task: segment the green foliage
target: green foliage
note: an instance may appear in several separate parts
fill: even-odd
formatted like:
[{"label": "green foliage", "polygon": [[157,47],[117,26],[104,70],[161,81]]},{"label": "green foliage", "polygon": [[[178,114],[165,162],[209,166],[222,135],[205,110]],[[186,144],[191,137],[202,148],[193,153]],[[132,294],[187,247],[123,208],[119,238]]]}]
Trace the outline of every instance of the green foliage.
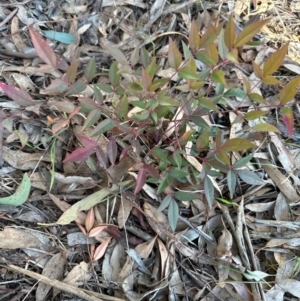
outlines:
[{"label": "green foliage", "polygon": [[[137,178],[134,193],[138,194],[147,182],[155,186],[157,194],[165,194],[159,210],[168,209],[168,216],[171,228],[175,231],[179,214],[180,202],[189,202],[199,197],[198,193],[177,189],[177,184],[187,185],[202,182],[207,203],[211,208],[216,198],[217,178],[228,182],[228,198],[233,198],[239,181],[252,185],[260,185],[264,183],[257,174],[244,168],[254,157],[246,153],[255,151],[256,145],[247,139],[247,133],[242,137],[228,138],[217,125],[211,124],[213,115],[224,116],[231,111],[231,106],[226,112],[226,107],[235,97],[242,103],[247,100],[251,102],[253,109],[247,113],[239,107],[234,108],[237,117],[250,125],[246,129],[255,132],[279,132],[276,127],[263,121],[268,111],[262,110],[265,99],[253,89],[249,80],[245,79],[233,86],[229,84],[229,78],[224,70],[230,63],[239,64],[239,54],[245,45],[251,44],[251,40],[269,20],[264,20],[252,23],[237,33],[232,14],[226,25],[222,24],[210,28],[200,37],[195,21],[192,22],[187,43],[179,44],[170,38],[166,57],[167,65],[161,67],[154,53],[149,53],[144,47],[135,49],[129,58],[118,48],[108,44],[104,46],[115,60],[107,71],[107,79],[103,83],[97,72],[97,65],[94,57],[89,61],[83,71],[79,72],[79,60],[74,59],[70,64],[62,60],[58,61],[54,52],[40,36],[30,26],[29,30],[33,44],[38,54],[48,67],[57,72],[56,77],[43,92],[51,96],[60,96],[64,105],[56,104],[63,114],[52,123],[52,133],[58,133],[67,128],[75,115],[81,114],[86,118],[83,127],[89,134],[72,153],[66,156],[64,162],[73,162],[84,161],[96,154],[101,166],[112,165],[123,160],[131,150],[124,148],[120,156],[116,138],[130,145],[136,155]],[[287,43],[268,58],[262,68],[253,62],[253,72],[261,83],[272,85],[281,82],[273,75],[282,64],[288,48]],[[285,105],[293,99],[300,83],[299,76],[283,87],[279,94],[279,105],[280,113],[291,137],[293,128],[293,113]],[[21,106],[30,106],[36,104],[27,92],[5,84],[0,83],[1,90]],[[102,149],[91,137],[97,138],[103,134],[108,139],[108,160],[104,155]],[[108,192],[104,189],[97,198],[92,195],[94,205],[107,196]],[[232,152],[241,152],[240,160],[232,161]],[[93,89],[93,96],[87,96],[83,93],[87,89]],[[60,220],[63,225],[70,221]],[[41,104],[49,108],[51,104]]]}]

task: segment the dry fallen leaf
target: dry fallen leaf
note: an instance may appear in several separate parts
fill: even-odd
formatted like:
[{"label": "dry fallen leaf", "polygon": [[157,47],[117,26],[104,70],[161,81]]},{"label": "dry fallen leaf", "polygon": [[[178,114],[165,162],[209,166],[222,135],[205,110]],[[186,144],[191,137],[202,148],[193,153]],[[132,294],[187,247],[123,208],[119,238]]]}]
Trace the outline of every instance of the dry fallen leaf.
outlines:
[{"label": "dry fallen leaf", "polygon": [[216,251],[217,258],[218,257],[222,259],[225,259],[229,257],[231,257],[232,253],[231,252],[232,244],[233,242],[231,233],[226,229],[225,228],[222,232],[222,235],[219,237],[217,246]]},{"label": "dry fallen leaf", "polygon": [[74,286],[80,286],[86,283],[90,279],[92,275],[90,271],[89,264],[83,261],[79,263],[81,264],[76,265],[63,280],[63,282]]},{"label": "dry fallen leaf", "polygon": [[[45,266],[42,272],[42,275],[47,277],[51,279],[59,280],[63,275],[64,269],[66,263],[66,259],[64,255],[62,253],[58,253],[51,258]],[[36,292],[36,299],[37,301],[41,301],[45,300],[52,286],[47,284],[43,282],[39,282]]]},{"label": "dry fallen leaf", "polygon": [[16,249],[31,248],[35,248],[43,244],[42,243],[42,242],[33,235],[21,229],[17,229],[5,227],[3,231],[0,232],[0,249]]}]

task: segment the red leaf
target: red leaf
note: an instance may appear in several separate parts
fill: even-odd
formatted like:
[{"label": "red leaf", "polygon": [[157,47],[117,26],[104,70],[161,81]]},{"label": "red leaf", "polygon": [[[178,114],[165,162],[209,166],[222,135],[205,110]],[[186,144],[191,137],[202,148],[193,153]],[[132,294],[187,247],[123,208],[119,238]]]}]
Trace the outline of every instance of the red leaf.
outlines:
[{"label": "red leaf", "polygon": [[95,228],[91,229],[91,231],[90,231],[88,236],[90,237],[94,237],[98,235],[100,233],[108,227],[106,225],[102,225],[100,226],[99,226]]},{"label": "red leaf", "polygon": [[111,240],[111,238],[108,239],[103,242],[96,248],[93,258],[94,261],[99,260],[104,254]]},{"label": "red leaf", "polygon": [[147,169],[143,168],[139,171],[137,178],[137,181],[136,186],[134,192],[134,194],[137,194],[142,188],[146,182],[146,170]]},{"label": "red leaf", "polygon": [[114,165],[116,160],[117,156],[118,149],[116,141],[114,139],[110,139],[108,143],[107,148],[108,157],[112,165]]},{"label": "red leaf", "polygon": [[96,148],[98,145],[98,143],[94,140],[85,136],[81,135],[77,135],[79,136],[77,137],[79,141],[87,147],[92,147]]},{"label": "red leaf", "polygon": [[94,151],[95,147],[82,147],[84,148],[79,148],[74,151],[66,157],[63,161],[63,163],[74,162],[81,162],[87,159]]},{"label": "red leaf", "polygon": [[282,108],[282,111],[283,115],[282,120],[285,125],[286,128],[288,132],[289,138],[292,138],[293,134],[294,124],[294,118],[292,110],[290,108],[284,107],[286,108]]},{"label": "red leaf", "polygon": [[16,102],[17,104],[25,106],[32,105],[34,105],[35,104],[33,100],[29,94],[27,92],[16,87],[11,85],[7,85],[3,83],[0,83],[0,87],[6,95]]},{"label": "red leaf", "polygon": [[57,59],[55,54],[51,47],[46,43],[44,39],[43,39],[33,30],[31,26],[29,26],[29,30],[32,42],[37,53],[40,58],[47,64],[53,66],[56,70],[57,64]]},{"label": "red leaf", "polygon": [[147,172],[151,177],[155,178],[159,178],[159,174],[158,170],[151,166],[152,165],[145,164],[145,166],[144,167]]}]

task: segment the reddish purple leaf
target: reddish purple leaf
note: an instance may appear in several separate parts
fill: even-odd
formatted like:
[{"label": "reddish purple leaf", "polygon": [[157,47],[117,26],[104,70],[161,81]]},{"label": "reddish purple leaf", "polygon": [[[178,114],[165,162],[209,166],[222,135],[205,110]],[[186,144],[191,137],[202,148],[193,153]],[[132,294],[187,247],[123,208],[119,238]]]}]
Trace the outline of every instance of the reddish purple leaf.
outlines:
[{"label": "reddish purple leaf", "polygon": [[286,108],[282,108],[283,117],[282,118],[283,123],[284,123],[288,133],[290,139],[293,135],[294,123],[294,118],[292,110],[290,108],[284,107]]},{"label": "reddish purple leaf", "polygon": [[146,164],[145,163],[144,167],[149,175],[154,178],[158,178],[160,177],[159,174],[158,170],[153,167],[153,166]]},{"label": "reddish purple leaf", "polygon": [[94,152],[95,148],[96,147],[82,147],[84,148],[79,148],[74,151],[66,157],[63,161],[63,163],[74,162],[80,162],[84,161]]},{"label": "reddish purple leaf", "polygon": [[29,30],[32,42],[37,53],[40,58],[47,64],[53,66],[56,70],[57,66],[57,59],[55,54],[51,47],[47,44],[45,40],[43,39],[33,30],[31,26],[29,26]]},{"label": "reddish purple leaf", "polygon": [[78,138],[79,141],[87,147],[91,147],[92,149],[92,147],[96,148],[98,145],[98,143],[94,140],[85,136],[81,135],[79,135]]},{"label": "reddish purple leaf", "polygon": [[142,188],[146,182],[146,170],[147,169],[143,168],[139,171],[137,178],[137,181],[136,186],[134,192],[134,194],[137,194]]},{"label": "reddish purple leaf", "polygon": [[117,157],[118,148],[115,139],[110,139],[108,143],[107,148],[108,157],[112,165],[114,165]]},{"label": "reddish purple leaf", "polygon": [[16,102],[18,104],[22,106],[34,105],[35,104],[33,100],[29,94],[27,92],[16,87],[11,85],[7,85],[3,83],[0,83],[0,87],[6,95]]}]

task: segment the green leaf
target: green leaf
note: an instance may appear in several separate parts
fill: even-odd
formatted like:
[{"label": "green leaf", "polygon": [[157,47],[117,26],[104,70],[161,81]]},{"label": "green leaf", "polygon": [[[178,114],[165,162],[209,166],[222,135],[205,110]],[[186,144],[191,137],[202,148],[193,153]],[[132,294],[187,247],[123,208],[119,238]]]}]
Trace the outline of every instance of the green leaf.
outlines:
[{"label": "green leaf", "polygon": [[157,194],[161,193],[165,188],[171,184],[174,179],[169,175],[168,173],[165,177],[160,183],[157,189]]},{"label": "green leaf", "polygon": [[233,48],[236,36],[236,31],[233,17],[233,13],[231,13],[231,14],[225,28],[224,36],[224,40],[226,47],[230,50]]},{"label": "green leaf", "polygon": [[282,83],[275,77],[270,75],[263,77],[262,82],[263,84],[268,85],[277,85]]},{"label": "green leaf", "polygon": [[213,204],[214,198],[214,188],[213,184],[211,180],[207,175],[204,180],[204,185],[205,195],[209,206],[211,209]]},{"label": "green leaf", "polygon": [[252,185],[264,185],[265,183],[257,174],[249,170],[242,169],[240,170],[236,170],[240,178],[246,183]]},{"label": "green leaf", "polygon": [[92,110],[87,117],[87,119],[85,121],[83,128],[83,130],[93,125],[97,122],[98,122],[101,116],[101,109],[100,111],[97,107],[97,109]]},{"label": "green leaf", "polygon": [[167,151],[163,149],[161,149],[157,147],[155,147],[152,151],[156,158],[161,161],[168,162],[169,162],[167,154]]},{"label": "green leaf", "polygon": [[150,112],[145,110],[146,111],[139,112],[141,113],[133,114],[134,119],[140,121],[141,121],[145,120],[149,118]]},{"label": "green leaf", "polygon": [[[200,42],[201,42],[199,34],[199,30],[195,22],[195,20],[193,20],[191,26],[189,34],[189,45],[192,50],[195,51],[200,47]],[[185,54],[185,59],[187,59],[187,57]]]},{"label": "green leaf", "polygon": [[209,135],[210,133],[208,129],[205,129],[199,136],[196,141],[196,145],[197,149],[202,150],[200,149],[204,149],[208,146],[209,142]]},{"label": "green leaf", "polygon": [[240,98],[244,98],[246,95],[246,94],[242,89],[238,88],[232,88],[228,90],[224,93],[225,98],[226,97],[232,97],[232,96]]},{"label": "green leaf", "polygon": [[234,138],[225,142],[221,147],[223,150],[228,151],[233,151],[231,152],[238,151],[242,151],[251,148],[255,147],[255,145],[248,140],[247,139],[239,138]]},{"label": "green leaf", "polygon": [[253,61],[252,64],[254,73],[257,78],[262,79],[263,77],[263,72],[259,65]]},{"label": "green leaf", "polygon": [[178,75],[180,78],[187,79],[193,79],[197,80],[199,79],[197,75],[197,73],[192,70],[191,69],[189,66],[185,66],[183,67],[179,70]]},{"label": "green leaf", "polygon": [[205,50],[201,50],[196,53],[196,58],[200,61],[209,66],[213,66],[215,65],[215,61],[214,60],[209,53]]},{"label": "green leaf", "polygon": [[226,87],[227,85],[224,74],[222,70],[217,70],[213,72],[211,76],[211,79],[217,83],[219,83],[225,86]]},{"label": "green leaf", "polygon": [[111,86],[107,84],[97,83],[98,84],[94,84],[93,86],[101,90],[102,91],[106,92],[107,93],[111,93],[113,91]]},{"label": "green leaf", "polygon": [[193,123],[194,123],[201,128],[211,129],[210,128],[210,127],[202,117],[198,116],[193,116],[191,119]]},{"label": "green leaf", "polygon": [[119,190],[119,186],[115,184],[113,184],[113,186],[108,189],[105,188],[90,195],[78,202],[77,202],[65,211],[61,216],[56,223],[57,224],[62,225],[66,225],[70,223],[76,219],[79,212],[83,211],[87,211],[94,206],[102,202],[106,201],[106,197],[114,193],[114,191],[115,191]]},{"label": "green leaf", "polygon": [[178,69],[182,62],[182,56],[178,49],[176,45],[169,36],[169,43],[168,60],[169,64],[173,69],[178,70]]},{"label": "green leaf", "polygon": [[177,202],[173,199],[172,199],[169,206],[168,211],[168,219],[172,230],[175,231],[176,228],[179,215],[179,208]]},{"label": "green leaf", "polygon": [[124,95],[119,101],[116,106],[115,111],[115,113],[118,118],[122,119],[127,115],[128,111],[128,100],[127,95],[124,94]]},{"label": "green leaf", "polygon": [[234,46],[238,48],[239,47],[243,46],[253,38],[261,29],[265,24],[269,22],[270,19],[264,19],[250,24],[247,26],[240,32],[235,41]]},{"label": "green leaf", "polygon": [[114,121],[108,118],[99,123],[92,132],[90,136],[92,137],[95,136],[102,134],[110,130],[114,127],[115,123]]},{"label": "green leaf", "polygon": [[278,69],[282,64],[286,54],[287,54],[289,43],[287,43],[278,50],[271,55],[270,56],[265,62],[263,68],[263,76],[272,75],[275,71],[279,70]]},{"label": "green leaf", "polygon": [[158,212],[160,212],[167,208],[170,204],[173,199],[174,198],[170,195],[167,195],[163,200],[160,205],[157,209]]},{"label": "green leaf", "polygon": [[270,124],[266,123],[259,123],[261,124],[257,124],[250,128],[252,129],[252,130],[260,132],[275,132],[280,133],[280,131],[274,126]]},{"label": "green leaf", "polygon": [[234,169],[235,168],[239,168],[244,166],[251,161],[254,155],[255,154],[251,154],[249,155],[248,155],[240,159],[233,164]]},{"label": "green leaf", "polygon": [[177,165],[178,169],[180,169],[182,165],[182,160],[181,151],[182,150],[178,149],[172,154],[174,160]]},{"label": "green leaf", "polygon": [[52,39],[65,44],[71,44],[75,42],[75,35],[68,33],[59,32],[50,30],[47,30],[43,31],[44,34],[47,38]]},{"label": "green leaf", "polygon": [[110,66],[109,73],[109,78],[110,82],[115,89],[119,84],[120,78],[119,70],[117,62],[115,62]]},{"label": "green leaf", "polygon": [[71,85],[69,89],[65,92],[65,95],[67,96],[74,95],[72,94],[76,95],[82,92],[86,89],[87,85],[81,80],[77,80],[74,84]]},{"label": "green leaf", "polygon": [[86,67],[84,72],[84,76],[89,83],[95,76],[96,70],[96,66],[95,57],[93,57],[88,63]]},{"label": "green leaf", "polygon": [[230,164],[230,160],[228,155],[226,151],[222,149],[218,149],[215,153],[215,158],[221,163],[229,166]]},{"label": "green leaf", "polygon": [[151,63],[146,67],[148,68],[145,68],[147,72],[151,78],[152,80],[153,78],[154,77],[156,73],[159,69],[157,66],[156,62],[156,58],[152,58]]},{"label": "green leaf", "polygon": [[195,194],[187,192],[181,191],[176,191],[174,195],[174,197],[180,201],[187,202],[185,201],[189,201],[200,198]]},{"label": "green leaf", "polygon": [[252,93],[248,94],[249,99],[252,101],[260,103],[265,103],[265,100],[264,99],[260,94],[256,93]]},{"label": "green leaf", "polygon": [[235,173],[231,170],[229,170],[227,174],[227,182],[230,194],[230,198],[232,199],[235,192],[236,184],[237,181]]},{"label": "green leaf", "polygon": [[280,105],[283,105],[290,101],[295,97],[297,90],[298,87],[300,83],[300,77],[298,76],[290,81],[288,84],[283,87],[279,93]]},{"label": "green leaf", "polygon": [[229,51],[225,43],[224,38],[224,34],[225,32],[223,28],[220,33],[220,35],[218,41],[218,49],[220,57],[224,60],[226,58]]},{"label": "green leaf", "polygon": [[176,179],[180,181],[184,180],[185,183],[186,181],[186,179],[189,174],[189,173],[181,169],[180,170],[174,167],[174,168],[169,169],[168,174],[169,172],[169,175]]},{"label": "green leaf", "polygon": [[158,98],[159,104],[159,105],[164,106],[179,106],[179,102],[174,99],[168,96],[163,96]]},{"label": "green leaf", "polygon": [[0,198],[0,204],[4,205],[19,206],[23,204],[28,198],[30,191],[31,186],[30,179],[27,173],[24,173],[23,178],[20,184],[14,194],[6,197]]},{"label": "green leaf", "polygon": [[208,47],[210,45],[215,41],[220,33],[221,30],[223,26],[223,23],[220,23],[217,27],[213,26],[209,27],[206,31],[202,36],[201,38],[199,47],[202,48]]},{"label": "green leaf", "polygon": [[263,116],[267,115],[270,112],[268,111],[251,111],[247,113],[244,116],[245,119],[249,121],[250,120],[254,120]]}]

